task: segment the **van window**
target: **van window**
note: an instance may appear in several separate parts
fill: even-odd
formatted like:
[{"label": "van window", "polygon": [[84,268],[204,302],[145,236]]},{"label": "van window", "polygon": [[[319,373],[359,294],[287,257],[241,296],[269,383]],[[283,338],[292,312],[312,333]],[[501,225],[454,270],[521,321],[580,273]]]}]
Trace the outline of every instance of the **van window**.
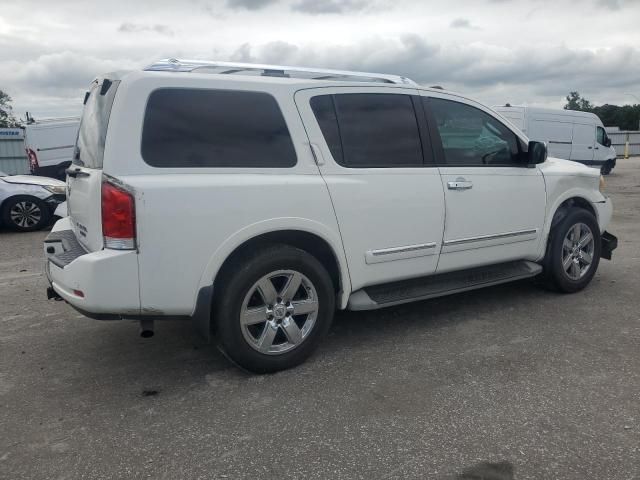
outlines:
[{"label": "van window", "polygon": [[281,111],[274,97],[262,92],[192,89],[165,88],[156,90],[150,95],[145,115],[142,137],[142,156],[145,162],[151,166],[165,168],[248,167],[281,168],[295,166],[297,158],[290,134]]},{"label": "van window", "polygon": [[454,101],[435,98],[423,98],[426,109],[430,109],[435,120],[442,143],[446,164],[451,165],[480,166],[486,165],[497,166],[507,166],[522,163],[518,138],[514,133],[497,119],[481,110],[472,106]]},{"label": "van window", "polygon": [[344,167],[363,168],[415,167],[423,165],[422,146],[416,116],[410,95],[401,94],[365,93],[340,94],[315,97],[311,105],[320,127],[335,160]]},{"label": "van window", "polygon": [[110,115],[117,88],[120,82],[105,79],[101,81],[94,81],[86,97],[72,161],[73,164],[90,168],[102,168],[105,143]]},{"label": "van window", "polygon": [[597,141],[599,144],[604,146],[607,138],[604,128],[598,126],[597,129]]}]

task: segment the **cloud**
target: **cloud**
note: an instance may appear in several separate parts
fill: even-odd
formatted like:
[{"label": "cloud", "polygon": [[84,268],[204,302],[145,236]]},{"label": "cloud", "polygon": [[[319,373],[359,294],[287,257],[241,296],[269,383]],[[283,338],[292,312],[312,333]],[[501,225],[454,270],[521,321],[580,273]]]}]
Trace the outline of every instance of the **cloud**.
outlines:
[{"label": "cloud", "polygon": [[452,21],[450,25],[452,29],[453,28],[474,29],[479,29],[479,27],[472,25],[470,21],[468,19],[464,18],[457,18]]},{"label": "cloud", "polygon": [[278,0],[227,0],[226,5],[230,8],[235,9],[258,10],[278,2]]},{"label": "cloud", "polygon": [[300,0],[299,2],[292,5],[292,10],[304,13],[315,14],[338,14],[348,12],[360,11],[364,9],[368,6],[368,2],[363,0]]},{"label": "cloud", "polygon": [[160,24],[150,25],[136,24],[127,22],[121,24],[118,29],[119,32],[128,33],[153,32],[161,35],[172,36],[175,34],[169,26]]},{"label": "cloud", "polygon": [[[447,89],[464,91],[471,95],[485,95],[489,102],[518,101],[543,101],[562,97],[572,90],[579,90],[593,100],[615,97],[622,89],[635,86],[640,75],[640,49],[633,47],[622,47],[596,50],[574,49],[556,45],[506,48],[484,44],[462,45],[444,45],[433,43],[418,35],[407,35],[397,38],[372,37],[351,45],[302,45],[281,41],[255,45],[245,43],[231,54],[232,59],[238,61],[308,66],[398,74],[409,77],[424,85],[442,85]],[[613,77],[610,72],[618,72]]]}]

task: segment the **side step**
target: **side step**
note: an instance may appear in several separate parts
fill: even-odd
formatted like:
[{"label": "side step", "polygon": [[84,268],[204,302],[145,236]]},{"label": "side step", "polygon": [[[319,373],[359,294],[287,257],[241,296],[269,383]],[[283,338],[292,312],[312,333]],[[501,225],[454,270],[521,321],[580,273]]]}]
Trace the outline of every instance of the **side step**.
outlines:
[{"label": "side step", "polygon": [[528,261],[511,262],[440,274],[366,287],[353,293],[349,299],[347,308],[351,310],[366,310],[382,308],[389,306],[448,295],[484,287],[532,277],[541,273],[542,268],[539,264]]}]

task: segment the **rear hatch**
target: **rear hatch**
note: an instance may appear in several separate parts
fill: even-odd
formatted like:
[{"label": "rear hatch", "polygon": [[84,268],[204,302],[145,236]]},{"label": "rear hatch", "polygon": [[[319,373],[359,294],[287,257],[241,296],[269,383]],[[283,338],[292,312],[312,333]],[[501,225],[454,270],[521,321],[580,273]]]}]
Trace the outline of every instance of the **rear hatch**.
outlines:
[{"label": "rear hatch", "polygon": [[79,129],[73,157],[72,164],[67,171],[67,207],[73,230],[80,243],[89,251],[96,251],[103,248],[103,240],[101,214],[101,198],[102,170],[106,137],[111,109],[119,81],[113,81],[105,78],[95,80],[85,98],[85,103]]}]

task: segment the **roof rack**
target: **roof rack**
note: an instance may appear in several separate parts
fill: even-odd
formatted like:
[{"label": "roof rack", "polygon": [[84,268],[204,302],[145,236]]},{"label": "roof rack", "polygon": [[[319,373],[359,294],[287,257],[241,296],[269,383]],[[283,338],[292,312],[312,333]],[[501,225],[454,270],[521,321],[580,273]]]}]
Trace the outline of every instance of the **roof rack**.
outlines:
[{"label": "roof rack", "polygon": [[296,78],[314,80],[369,82],[412,85],[418,85],[412,80],[403,76],[351,71],[334,70],[315,68],[297,67],[247,63],[225,62],[191,60],[163,59],[145,68],[146,71],[189,72],[224,74],[258,75],[276,77]]}]

